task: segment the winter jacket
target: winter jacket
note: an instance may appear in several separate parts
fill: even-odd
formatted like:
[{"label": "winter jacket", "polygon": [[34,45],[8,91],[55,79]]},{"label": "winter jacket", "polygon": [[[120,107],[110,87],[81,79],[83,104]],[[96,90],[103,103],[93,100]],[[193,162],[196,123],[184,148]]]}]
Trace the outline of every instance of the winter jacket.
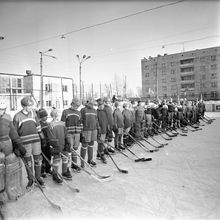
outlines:
[{"label": "winter jacket", "polygon": [[123,117],[124,129],[126,129],[132,126],[132,112],[130,110],[126,109],[125,108],[122,112]]},{"label": "winter jacket", "polygon": [[98,131],[102,134],[106,134],[107,132],[108,125],[108,121],[106,111],[98,109],[97,110],[97,114],[100,131]]}]

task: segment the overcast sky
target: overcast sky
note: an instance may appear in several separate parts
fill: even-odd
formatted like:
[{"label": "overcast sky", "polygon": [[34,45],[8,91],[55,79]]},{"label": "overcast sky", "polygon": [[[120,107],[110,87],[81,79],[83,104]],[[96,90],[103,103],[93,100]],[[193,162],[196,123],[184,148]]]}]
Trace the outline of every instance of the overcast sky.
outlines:
[{"label": "overcast sky", "polygon": [[[34,73],[40,73],[40,56],[39,51],[45,51],[50,48],[54,50],[48,54],[58,57],[56,60],[49,57],[44,57],[43,62],[43,70],[44,74],[72,77],[78,86],[79,76],[79,64],[75,54],[83,55],[83,53],[92,57],[89,59],[82,64],[82,79],[87,87],[94,83],[95,90],[98,90],[99,83],[115,86],[115,77],[122,85],[125,75],[127,80],[127,91],[132,88],[135,93],[137,87],[141,87],[141,60],[143,57],[156,56],[157,54],[172,53],[177,53],[183,50],[183,41],[185,51],[210,47],[220,46],[220,9],[220,1],[167,1],[112,1],[0,1],[0,35],[6,38],[0,41],[0,72],[24,74],[26,70],[30,70]],[[60,38],[63,33],[66,39]]]}]

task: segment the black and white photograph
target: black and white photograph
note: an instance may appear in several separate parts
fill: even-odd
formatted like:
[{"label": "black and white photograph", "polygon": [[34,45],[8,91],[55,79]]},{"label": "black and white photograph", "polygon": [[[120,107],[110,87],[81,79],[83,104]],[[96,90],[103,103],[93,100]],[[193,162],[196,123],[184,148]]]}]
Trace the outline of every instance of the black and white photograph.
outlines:
[{"label": "black and white photograph", "polygon": [[220,0],[214,0],[32,0],[1,0],[0,5],[0,220],[61,220],[65,219],[86,220],[220,220],[220,42]]}]

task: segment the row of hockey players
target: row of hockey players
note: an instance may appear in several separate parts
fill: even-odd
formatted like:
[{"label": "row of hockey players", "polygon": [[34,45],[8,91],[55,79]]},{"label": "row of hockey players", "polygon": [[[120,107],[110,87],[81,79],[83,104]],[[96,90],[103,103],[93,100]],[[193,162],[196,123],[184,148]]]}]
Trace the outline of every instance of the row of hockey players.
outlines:
[{"label": "row of hockey players", "polygon": [[[49,115],[53,118],[49,124],[47,121],[48,113],[44,108],[40,109],[36,112],[32,107],[33,103],[31,97],[27,96],[21,100],[22,110],[16,113],[12,121],[9,115],[5,113],[6,109],[5,105],[0,106],[1,119],[0,128],[0,173],[1,177],[0,186],[0,195],[8,194],[10,199],[10,186],[17,182],[17,188],[22,187],[21,163],[17,157],[22,157],[25,163],[28,178],[27,189],[31,189],[36,181],[43,187],[45,187],[44,177],[51,174],[54,181],[58,183],[62,183],[62,177],[68,180],[72,180],[71,168],[78,173],[84,166],[84,160],[87,152],[88,156],[88,163],[92,166],[96,166],[93,156],[94,143],[96,140],[98,144],[97,151],[97,159],[100,159],[103,163],[107,163],[105,154],[113,153],[115,148],[122,151],[127,146],[132,145],[132,141],[127,134],[131,131],[137,139],[143,135],[156,133],[157,128],[153,126],[153,122],[165,129],[185,126],[188,122],[193,124],[199,122],[199,118],[204,116],[205,106],[202,101],[197,101],[193,102],[182,100],[178,103],[169,102],[163,101],[156,104],[154,103],[140,101],[136,104],[135,102],[122,102],[115,101],[113,104],[110,99],[99,99],[96,101],[92,99],[88,100],[84,107],[79,110],[80,103],[78,99],[74,98],[71,103],[70,108],[63,110],[60,121],[59,110],[53,109]],[[62,160],[62,173],[60,176],[57,170]],[[111,142],[114,138],[114,147],[110,147],[104,142]],[[21,188],[15,193],[15,197],[21,194]],[[77,156],[81,156],[80,166],[77,161]],[[52,164],[48,163],[53,157]],[[10,172],[14,173],[14,176],[10,176]],[[77,153],[80,146],[80,154]],[[12,167],[10,171],[9,164]]]}]

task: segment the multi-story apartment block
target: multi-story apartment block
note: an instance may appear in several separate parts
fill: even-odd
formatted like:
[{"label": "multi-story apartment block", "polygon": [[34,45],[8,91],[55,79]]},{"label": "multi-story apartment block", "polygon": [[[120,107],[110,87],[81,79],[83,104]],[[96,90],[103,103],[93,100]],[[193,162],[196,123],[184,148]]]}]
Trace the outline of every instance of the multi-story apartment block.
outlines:
[{"label": "multi-story apartment block", "polygon": [[[40,105],[40,95],[41,91],[40,86],[40,78],[41,78],[39,74],[31,74],[28,70],[26,75],[16,74],[0,73],[0,99],[4,100],[7,104],[10,110],[17,110],[21,108],[20,104],[20,100],[26,95],[32,95],[35,101],[37,106],[38,102]],[[55,76],[43,75],[43,95],[44,99],[43,100],[45,109],[46,108],[54,107],[60,109],[65,108],[69,106],[73,96],[73,79],[71,78]]]},{"label": "multi-story apartment block", "polygon": [[150,57],[147,59],[145,58],[141,60],[142,70],[142,89],[143,97],[148,98],[166,98],[166,99],[171,97],[175,99],[179,96],[181,98],[193,99],[200,98],[201,94],[204,100],[215,100],[220,99],[220,47],[212,47],[214,48],[209,48],[173,54],[169,55],[165,54],[163,56],[159,55],[156,57]]}]

